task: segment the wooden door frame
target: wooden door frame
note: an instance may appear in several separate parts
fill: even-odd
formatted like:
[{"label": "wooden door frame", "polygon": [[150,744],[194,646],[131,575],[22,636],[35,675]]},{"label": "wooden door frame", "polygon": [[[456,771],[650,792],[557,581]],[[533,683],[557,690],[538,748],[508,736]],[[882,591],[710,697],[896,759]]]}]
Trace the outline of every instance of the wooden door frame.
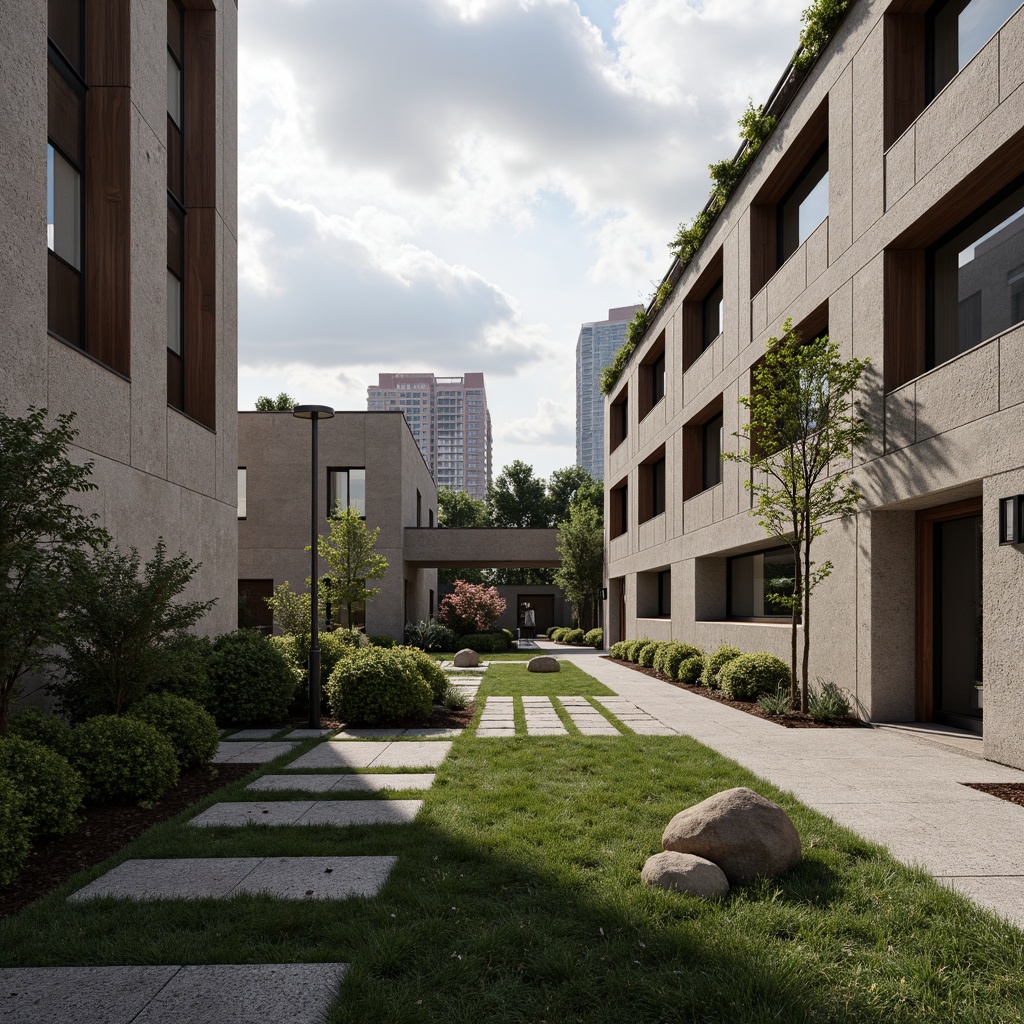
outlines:
[{"label": "wooden door frame", "polygon": [[979,496],[949,504],[918,511],[916,517],[916,679],[915,688],[917,721],[933,722],[935,681],[934,674],[934,528],[937,523],[983,514],[983,498]]}]

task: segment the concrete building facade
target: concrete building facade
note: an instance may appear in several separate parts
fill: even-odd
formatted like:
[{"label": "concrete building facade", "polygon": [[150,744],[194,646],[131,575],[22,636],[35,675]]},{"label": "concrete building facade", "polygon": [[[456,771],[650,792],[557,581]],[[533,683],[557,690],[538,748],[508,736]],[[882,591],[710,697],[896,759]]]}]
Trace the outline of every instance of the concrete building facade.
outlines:
[{"label": "concrete building facade", "polygon": [[811,676],[833,680],[853,693],[861,714],[874,721],[934,721],[982,733],[985,757],[1024,768],[1024,604],[1024,545],[1001,541],[1001,508],[1015,509],[1024,490],[1024,310],[1024,262],[1019,243],[1024,207],[1024,9],[994,0],[949,4],[901,0],[856,0],[824,52],[802,77],[790,71],[768,106],[779,120],[688,266],[669,270],[673,289],[609,397],[606,407],[607,637],[680,638],[709,648],[728,641],[747,651],[771,651],[788,660],[789,624],[771,605],[771,591],[792,576],[792,565],[752,517],[743,467],[720,460],[721,450],[736,450],[752,368],[789,316],[807,338],[827,332],[843,354],[872,360],[859,397],[874,429],[870,443],[857,457],[853,479],[864,496],[858,515],[830,525],[816,544],[815,561],[832,560],[835,571],[813,594]]},{"label": "concrete building facade", "polygon": [[600,388],[601,373],[611,362],[625,340],[628,322],[641,306],[636,305],[609,309],[607,320],[582,324],[576,345],[576,463],[598,481],[604,479],[604,403]]},{"label": "concrete building facade", "polygon": [[0,402],[9,415],[24,416],[29,407],[76,413],[74,459],[93,462],[92,480],[99,488],[80,497],[123,550],[134,545],[146,559],[161,536],[172,554],[181,550],[203,564],[186,596],[218,600],[199,628],[212,634],[233,628],[236,615],[236,88],[237,6],[229,0],[199,3],[53,0],[45,4],[20,1],[5,5],[0,45],[0,87],[5,98],[0,133]]},{"label": "concrete building facade", "polygon": [[438,377],[430,373],[384,374],[379,375],[379,383],[368,387],[367,407],[369,411],[397,410],[404,413],[421,452],[438,486],[465,492],[478,499],[484,500],[492,478],[492,432],[483,373],[467,373],[460,377]]},{"label": "concrete building facade", "polygon": [[[386,558],[390,567],[382,580],[369,583],[381,591],[367,603],[364,621],[355,621],[369,633],[387,634],[401,641],[405,623],[430,618],[437,610],[436,568],[409,563],[405,531],[435,533],[437,507],[436,488],[404,416],[394,412],[338,412],[332,419],[318,422],[318,481],[322,535],[329,532],[328,513],[338,502],[360,509],[370,530],[381,528],[375,551]],[[287,412],[241,412],[237,414],[239,446],[238,573],[239,609],[243,622],[269,629],[272,621],[262,599],[287,580],[298,593],[305,590],[310,567],[309,545],[311,482],[311,425]],[[328,572],[327,563],[321,562],[320,574]]]}]

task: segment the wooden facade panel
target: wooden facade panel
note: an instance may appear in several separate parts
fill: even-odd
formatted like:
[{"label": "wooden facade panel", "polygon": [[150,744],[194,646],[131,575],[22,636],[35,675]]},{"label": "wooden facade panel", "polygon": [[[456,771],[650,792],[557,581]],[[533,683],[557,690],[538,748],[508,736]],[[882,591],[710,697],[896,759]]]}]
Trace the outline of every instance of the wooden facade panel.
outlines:
[{"label": "wooden facade panel", "polygon": [[926,290],[926,259],[924,250],[887,250],[885,254],[884,279],[884,388],[888,392],[925,372]]},{"label": "wooden facade panel", "polygon": [[86,30],[87,74],[90,87],[130,87],[130,0],[89,0],[86,4]]},{"label": "wooden facade panel", "polygon": [[913,123],[924,108],[926,100],[925,49],[925,14],[898,14],[886,13],[884,21],[885,55],[884,59],[885,113],[884,145],[887,150]]},{"label": "wooden facade panel", "polygon": [[216,281],[217,220],[214,209],[190,209],[185,221],[185,262],[184,301],[185,317],[184,340],[185,366],[185,412],[212,430],[216,428],[216,364],[217,328],[216,309],[217,296]]},{"label": "wooden facade panel", "polygon": [[203,207],[213,208],[216,204],[217,89],[216,85],[217,49],[216,12],[209,10],[187,10],[185,18],[185,162],[186,204],[188,208]]}]

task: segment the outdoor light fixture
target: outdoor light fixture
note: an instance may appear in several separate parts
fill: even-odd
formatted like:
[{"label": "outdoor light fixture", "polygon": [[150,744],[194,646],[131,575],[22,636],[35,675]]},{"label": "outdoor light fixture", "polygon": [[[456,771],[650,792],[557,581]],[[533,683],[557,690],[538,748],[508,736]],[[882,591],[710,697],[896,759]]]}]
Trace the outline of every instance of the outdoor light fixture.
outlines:
[{"label": "outdoor light fixture", "polygon": [[308,665],[309,673],[309,728],[320,729],[320,652],[318,631],[318,512],[319,508],[318,491],[318,445],[317,428],[318,420],[334,418],[335,413],[331,407],[316,405],[298,405],[292,411],[296,418],[312,420],[311,491],[311,639]]},{"label": "outdoor light fixture", "polygon": [[604,586],[601,590],[601,600],[607,600],[608,594],[608,588]]},{"label": "outdoor light fixture", "polygon": [[1024,543],[1024,494],[999,499],[999,545],[1011,545]]}]

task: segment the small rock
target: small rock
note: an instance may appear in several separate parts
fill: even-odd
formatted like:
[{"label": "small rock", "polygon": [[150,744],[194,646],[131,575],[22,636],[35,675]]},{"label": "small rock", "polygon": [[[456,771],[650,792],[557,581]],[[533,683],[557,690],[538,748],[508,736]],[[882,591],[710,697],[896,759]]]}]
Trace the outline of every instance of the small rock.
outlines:
[{"label": "small rock", "polygon": [[780,805],[745,787],[737,787],[717,794],[675,815],[664,831],[662,845],[665,850],[706,858],[719,866],[731,883],[749,883],[759,876],[772,877],[783,874],[801,862],[801,846],[797,830]]},{"label": "small rock", "polygon": [[454,657],[454,667],[461,668],[471,668],[479,666],[479,656],[477,652],[467,648],[457,651]]},{"label": "small rock", "polygon": [[549,672],[560,672],[560,665],[557,659],[550,656],[544,655],[531,658],[527,665],[528,671],[544,673]]},{"label": "small rock", "polygon": [[669,851],[654,855],[647,860],[641,873],[641,878],[645,884],[675,891],[691,893],[702,898],[724,897],[729,891],[729,883],[725,874],[715,863],[698,856]]}]

